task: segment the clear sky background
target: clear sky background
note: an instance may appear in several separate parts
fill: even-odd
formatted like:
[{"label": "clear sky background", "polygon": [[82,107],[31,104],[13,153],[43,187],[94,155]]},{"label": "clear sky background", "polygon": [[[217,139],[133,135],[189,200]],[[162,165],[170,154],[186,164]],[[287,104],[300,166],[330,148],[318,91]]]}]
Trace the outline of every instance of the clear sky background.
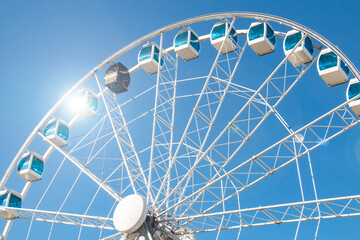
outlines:
[{"label": "clear sky background", "polygon": [[[292,1],[240,1],[230,0],[216,1],[212,0],[204,1],[191,0],[175,1],[117,1],[113,0],[95,1],[89,0],[67,1],[10,1],[0,0],[0,68],[2,73],[0,77],[1,94],[0,99],[1,106],[0,119],[2,128],[0,132],[0,176],[2,176],[13,158],[32,130],[47,112],[66,91],[91,69],[117,50],[140,37],[156,29],[180,20],[209,13],[229,11],[246,11],[266,13],[286,18],[311,28],[325,37],[340,48],[356,66],[360,66],[359,19],[360,1],[355,0],[343,1],[330,0],[326,1],[314,0]],[[360,130],[359,125],[339,141],[341,148],[337,148],[337,142],[329,145],[331,153],[322,152],[316,157],[323,158],[321,166],[332,169],[327,172],[327,177],[337,179],[338,189],[342,186],[344,191],[338,194],[331,186],[323,192],[331,192],[330,196],[322,195],[322,197],[332,197],[344,195],[358,194],[360,189],[357,184],[360,183],[360,157],[358,137]],[[339,221],[338,227],[319,236],[319,239],[339,239],[344,233],[346,239],[358,239],[360,232],[357,221],[347,219]],[[324,159],[333,157],[335,153],[341,164],[328,165]],[[347,190],[347,186],[350,182],[352,186]]]}]

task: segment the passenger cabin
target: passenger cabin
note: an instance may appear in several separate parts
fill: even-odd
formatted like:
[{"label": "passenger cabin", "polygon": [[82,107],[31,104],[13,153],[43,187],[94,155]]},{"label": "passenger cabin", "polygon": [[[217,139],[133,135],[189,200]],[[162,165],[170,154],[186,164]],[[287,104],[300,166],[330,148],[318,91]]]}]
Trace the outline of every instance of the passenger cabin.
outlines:
[{"label": "passenger cabin", "polygon": [[130,84],[130,75],[128,70],[124,65],[119,62],[119,63],[112,64],[107,70],[104,77],[104,81],[107,88],[108,88],[113,92],[117,94],[127,91]]},{"label": "passenger cabin", "polygon": [[276,41],[276,39],[275,34],[273,29],[268,23],[264,22],[255,22],[250,25],[247,36],[248,43],[249,45],[256,54],[260,56],[268,54],[274,52]]},{"label": "passenger cabin", "polygon": [[193,59],[198,58],[198,57],[200,50],[200,44],[199,39],[196,33],[190,28],[187,28],[177,33],[174,40],[174,50],[178,55],[180,57],[185,61],[188,61]]},{"label": "passenger cabin", "polygon": [[158,46],[154,43],[150,43],[143,46],[138,55],[138,62],[141,67],[142,68],[150,75],[154,74],[158,72],[158,67],[161,72],[164,63],[163,56],[161,59],[161,63],[159,67],[159,65],[160,51]]},{"label": "passenger cabin", "polygon": [[[350,80],[347,90],[347,100],[354,98],[360,94],[360,83],[358,79],[354,78]],[[349,106],[356,115],[360,117],[360,98],[357,99],[349,103]]]},{"label": "passenger cabin", "polygon": [[60,119],[51,119],[44,129],[44,136],[49,140],[56,145],[60,147],[62,147],[66,146],[68,141],[69,135],[69,128],[68,124],[64,121]]},{"label": "passenger cabin", "polygon": [[22,202],[21,195],[13,190],[9,189],[5,189],[5,190],[0,191],[0,217],[9,220],[18,218],[19,214],[19,210],[11,209],[7,209],[10,208],[21,208],[22,206]]},{"label": "passenger cabin", "polygon": [[330,87],[345,83],[348,81],[349,73],[349,69],[345,64],[332,50],[328,49],[323,49],[320,53],[320,55],[317,62],[317,66],[318,72],[320,76],[325,82]]},{"label": "passenger cabin", "polygon": [[17,175],[24,179],[24,180],[32,182],[40,180],[44,170],[44,162],[42,157],[36,153],[34,152],[29,152],[24,154],[20,160],[19,159],[17,170]]},{"label": "passenger cabin", "polygon": [[[230,29],[230,25],[229,21],[225,21],[219,22],[214,25],[211,31],[210,36],[210,41],[213,47],[222,54],[226,54],[235,51],[236,49],[237,40],[237,36],[235,28],[233,27]],[[222,45],[224,41],[226,41],[225,42],[222,49],[221,48]],[[227,32],[228,36],[226,38]],[[230,31],[228,34],[229,29]]]},{"label": "passenger cabin", "polygon": [[[307,36],[304,40],[293,52],[288,58],[289,61],[295,66],[297,66],[305,64],[311,62],[313,57],[314,51],[313,45],[311,39]],[[286,56],[288,56],[299,42],[300,42],[304,35],[305,34],[296,30],[292,30],[286,33],[283,45],[283,48]]]},{"label": "passenger cabin", "polygon": [[98,99],[95,93],[94,94],[91,90],[82,88],[75,94],[74,98],[73,107],[77,114],[78,114],[83,118],[87,118],[94,117],[96,114],[98,107]]}]

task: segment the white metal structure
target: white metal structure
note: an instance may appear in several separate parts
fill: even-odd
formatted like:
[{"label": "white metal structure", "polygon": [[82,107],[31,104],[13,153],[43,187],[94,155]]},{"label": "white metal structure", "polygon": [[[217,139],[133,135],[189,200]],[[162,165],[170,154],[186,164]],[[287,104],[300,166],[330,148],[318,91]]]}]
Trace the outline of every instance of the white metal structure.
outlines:
[{"label": "white metal structure", "polygon": [[[359,72],[344,54],[330,42],[312,30],[289,20],[271,15],[243,12],[228,12],[195,17],[161,28],[129,44],[112,55],[76,83],[55,105],[35,128],[11,163],[0,183],[0,187],[19,187],[19,178],[13,174],[19,160],[25,152],[35,148],[43,150],[43,159],[47,166],[40,182],[26,182],[20,194],[24,206],[19,210],[3,205],[0,209],[3,213],[17,212],[20,219],[4,220],[3,237],[15,236],[20,239],[49,239],[58,237],[76,239],[181,239],[241,239],[244,229],[275,225],[285,226],[285,238],[308,239],[317,238],[321,219],[360,216],[360,198],[357,192],[352,196],[330,195],[323,199],[318,198],[310,153],[327,142],[357,125],[360,121],[349,107],[359,96],[343,101],[344,97],[320,96],[322,112],[306,112],[306,118],[299,117],[298,101],[291,98],[291,93],[296,93],[298,85],[311,83],[309,94],[313,93],[317,80],[322,81],[319,76],[311,76],[311,82],[305,80],[323,48],[329,48],[348,66],[354,79],[360,79]],[[301,31],[301,38],[285,56],[279,49],[275,49],[271,61],[259,66],[246,65],[247,29],[239,29],[236,24],[248,21],[248,26],[258,19],[272,23],[278,41],[285,37],[287,33],[275,30],[280,26]],[[126,56],[136,59],[143,44],[159,41],[158,63],[148,69],[140,62],[134,66],[127,66],[132,80],[128,91],[116,95],[102,83],[107,67]],[[63,109],[78,91],[83,88],[92,90],[82,95],[97,100],[96,110],[89,108],[89,101],[83,104],[89,115],[81,111],[67,121],[72,133],[67,146],[61,147],[42,134],[45,125],[54,115],[61,116]],[[173,45],[174,36],[181,29],[189,26],[197,32],[208,32],[198,36],[200,42],[211,41],[210,29],[219,20],[228,24],[223,40],[216,44],[217,52],[208,44],[201,44],[202,53],[196,61],[180,62]],[[308,37],[313,41],[314,55],[306,65],[292,62],[292,57]],[[312,220],[315,226],[311,233],[302,231],[303,222]],[[237,29],[237,42],[228,39],[233,27]],[[320,84],[316,91],[331,91],[331,89]],[[324,104],[330,99],[335,101],[331,107]],[[207,30],[197,31],[199,27],[209,26]],[[23,230],[14,233],[12,227]],[[293,223],[296,228],[287,228]],[[138,70],[143,67],[147,73]],[[263,189],[271,189],[271,194]]]}]

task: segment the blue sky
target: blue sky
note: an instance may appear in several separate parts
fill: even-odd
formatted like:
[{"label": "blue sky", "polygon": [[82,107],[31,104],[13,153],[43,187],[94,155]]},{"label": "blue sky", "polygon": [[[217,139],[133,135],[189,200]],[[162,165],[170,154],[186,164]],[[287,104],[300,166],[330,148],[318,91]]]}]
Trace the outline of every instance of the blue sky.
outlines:
[{"label": "blue sky", "polygon": [[[358,29],[360,21],[357,16],[360,9],[359,1],[284,1],[215,1],[211,0],[207,1],[113,1],[80,1],[1,1],[0,16],[0,64],[2,71],[0,79],[2,109],[0,118],[3,128],[0,132],[0,146],[2,157],[0,163],[0,177],[4,174],[5,170],[31,131],[46,113],[71,86],[91,69],[117,50],[134,40],[156,29],[180,20],[209,13],[229,11],[246,11],[266,13],[290,19],[318,32],[340,48],[356,66],[360,65],[359,53],[360,47],[357,43],[360,36]],[[360,132],[358,125],[342,138],[336,139],[313,156],[320,161],[314,164],[322,174],[318,181],[325,186],[321,192],[322,197],[332,197],[359,193],[360,173],[360,157],[358,136]],[[360,231],[355,229],[360,220],[345,219],[335,228],[319,235],[319,239],[337,239],[346,232],[347,239],[356,239]],[[339,160],[327,162],[326,159],[335,157]],[[326,186],[327,178],[331,178],[331,184]],[[250,239],[260,235],[246,235]],[[266,234],[266,229],[260,233]],[[16,239],[14,234],[11,239]]]}]

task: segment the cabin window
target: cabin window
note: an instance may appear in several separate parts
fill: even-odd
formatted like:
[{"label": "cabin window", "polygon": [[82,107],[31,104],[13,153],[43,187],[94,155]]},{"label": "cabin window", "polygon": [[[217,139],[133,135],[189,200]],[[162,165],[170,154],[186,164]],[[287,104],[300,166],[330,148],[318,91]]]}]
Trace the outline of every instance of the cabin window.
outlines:
[{"label": "cabin window", "polygon": [[340,60],[340,66],[342,70],[343,70],[346,75],[349,75],[349,69],[342,60],[341,62]]},{"label": "cabin window", "polygon": [[229,35],[230,35],[230,36],[235,43],[237,42],[237,36],[236,32],[234,28],[232,28]]},{"label": "cabin window", "polygon": [[6,194],[1,194],[0,197],[0,206],[5,206],[6,204],[8,193],[4,193]]},{"label": "cabin window", "polygon": [[59,124],[57,134],[59,136],[65,140],[67,141],[69,136],[69,128],[66,126],[60,123]]},{"label": "cabin window", "polygon": [[319,69],[322,70],[329,69],[329,68],[337,66],[337,63],[338,59],[335,53],[331,52],[327,53],[320,56],[319,61]]},{"label": "cabin window", "polygon": [[44,135],[47,136],[54,135],[56,127],[57,122],[55,121],[54,121],[50,123],[45,127],[44,131]]},{"label": "cabin window", "polygon": [[355,97],[360,94],[360,82],[356,82],[358,83],[354,83],[350,85],[348,95],[349,100]]},{"label": "cabin window", "polygon": [[212,40],[216,40],[217,39],[225,36],[226,32],[226,24],[224,23],[214,27],[211,33],[211,38]]},{"label": "cabin window", "polygon": [[9,202],[8,207],[21,208],[21,198],[18,197],[13,194],[10,194],[10,198]]},{"label": "cabin window", "polygon": [[190,41],[191,46],[198,52],[200,51],[200,44],[198,38],[194,35],[195,34],[191,32]]},{"label": "cabin window", "polygon": [[40,175],[42,175],[44,167],[43,161],[42,161],[34,156],[31,166],[31,169],[35,172]]},{"label": "cabin window", "polygon": [[267,32],[266,36],[269,41],[274,45],[275,45],[276,39],[274,32],[268,25],[266,25],[267,27]]},{"label": "cabin window", "polygon": [[25,157],[20,160],[18,166],[18,171],[24,170],[28,169],[31,156],[29,155]]},{"label": "cabin window", "polygon": [[249,41],[260,38],[264,36],[264,24],[262,23],[263,24],[259,24],[250,28],[249,33]]},{"label": "cabin window", "polygon": [[309,37],[306,37],[305,42],[305,47],[312,56],[314,51],[312,42]]},{"label": "cabin window", "polygon": [[[294,48],[301,39],[302,37],[301,32],[298,32],[287,36],[285,40],[285,48],[286,50],[290,50]],[[301,46],[301,45],[302,44],[298,45]]]},{"label": "cabin window", "polygon": [[175,47],[177,47],[187,44],[188,40],[188,33],[187,31],[182,33],[181,33],[176,36],[175,45]]},{"label": "cabin window", "polygon": [[145,47],[141,49],[140,54],[139,61],[143,61],[147,59],[151,58],[152,48],[152,46],[147,46],[149,47]]},{"label": "cabin window", "polygon": [[87,102],[89,107],[95,111],[97,111],[98,105],[98,101],[96,97],[89,93],[88,92],[88,97]]}]

